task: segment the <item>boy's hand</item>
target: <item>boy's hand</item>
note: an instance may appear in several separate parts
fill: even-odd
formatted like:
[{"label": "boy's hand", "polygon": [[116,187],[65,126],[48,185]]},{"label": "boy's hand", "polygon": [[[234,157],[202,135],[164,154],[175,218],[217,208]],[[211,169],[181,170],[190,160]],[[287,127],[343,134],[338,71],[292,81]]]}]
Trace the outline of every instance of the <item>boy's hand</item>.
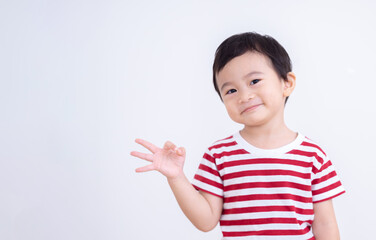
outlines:
[{"label": "boy's hand", "polygon": [[168,141],[165,143],[163,148],[160,148],[144,140],[140,139],[136,139],[135,142],[143,146],[153,153],[149,154],[133,151],[132,150],[131,155],[151,162],[151,164],[136,169],[136,172],[144,172],[149,171],[156,170],[160,172],[168,178],[173,179],[183,175],[183,169],[185,158],[186,153],[184,147],[177,148],[172,142]]}]

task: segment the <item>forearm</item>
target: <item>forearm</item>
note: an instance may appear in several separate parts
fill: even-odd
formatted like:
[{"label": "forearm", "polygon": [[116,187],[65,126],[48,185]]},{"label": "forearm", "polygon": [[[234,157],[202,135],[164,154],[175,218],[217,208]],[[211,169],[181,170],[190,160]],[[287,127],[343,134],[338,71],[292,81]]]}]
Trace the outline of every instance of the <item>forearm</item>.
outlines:
[{"label": "forearm", "polygon": [[212,208],[206,198],[196,190],[188,180],[184,174],[179,177],[174,179],[168,179],[168,182],[171,188],[180,207],[186,216],[192,223],[195,226],[202,231],[209,231],[217,225],[219,218],[213,211]]},{"label": "forearm", "polygon": [[314,209],[315,215],[312,227],[313,233],[315,237],[315,239],[320,240],[339,240],[340,238],[339,230],[336,219],[331,199],[327,201],[318,203],[314,203],[313,207]]},{"label": "forearm", "polygon": [[313,226],[313,232],[316,240],[339,240],[340,238],[339,232],[337,224],[332,224],[322,225],[318,224]]}]

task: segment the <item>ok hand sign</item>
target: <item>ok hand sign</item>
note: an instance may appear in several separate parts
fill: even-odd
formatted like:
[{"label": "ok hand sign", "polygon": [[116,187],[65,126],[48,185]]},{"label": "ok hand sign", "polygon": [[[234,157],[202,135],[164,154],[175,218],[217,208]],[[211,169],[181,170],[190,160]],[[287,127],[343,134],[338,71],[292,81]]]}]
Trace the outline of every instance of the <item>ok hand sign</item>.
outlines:
[{"label": "ok hand sign", "polygon": [[135,141],[149,150],[152,154],[143,153],[134,151],[131,152],[131,155],[151,162],[151,164],[136,169],[136,172],[143,172],[155,170],[161,172],[165,176],[170,179],[172,179],[181,176],[183,173],[183,169],[185,158],[186,153],[184,147],[177,148],[172,142],[168,141],[165,143],[163,148],[160,148],[144,140],[140,139],[136,139]]}]

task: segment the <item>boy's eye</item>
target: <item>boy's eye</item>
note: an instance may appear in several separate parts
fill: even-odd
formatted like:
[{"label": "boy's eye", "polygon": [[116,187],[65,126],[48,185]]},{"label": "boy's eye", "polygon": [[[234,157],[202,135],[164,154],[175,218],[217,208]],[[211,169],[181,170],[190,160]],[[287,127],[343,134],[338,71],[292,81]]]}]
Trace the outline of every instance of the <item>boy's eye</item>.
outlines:
[{"label": "boy's eye", "polygon": [[226,94],[230,94],[236,92],[236,90],[235,89],[231,89],[227,91]]},{"label": "boy's eye", "polygon": [[252,80],[250,84],[252,85],[256,84],[261,80],[259,79],[254,79],[256,80]]}]

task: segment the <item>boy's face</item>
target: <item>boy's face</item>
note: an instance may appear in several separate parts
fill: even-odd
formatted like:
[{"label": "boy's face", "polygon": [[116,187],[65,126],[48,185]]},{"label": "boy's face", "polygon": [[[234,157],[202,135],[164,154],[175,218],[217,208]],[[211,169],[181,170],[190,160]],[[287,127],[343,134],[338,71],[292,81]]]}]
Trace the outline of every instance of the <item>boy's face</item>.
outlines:
[{"label": "boy's face", "polygon": [[218,87],[224,104],[231,119],[241,124],[248,126],[260,126],[269,122],[283,120],[283,116],[285,101],[286,97],[290,95],[294,88],[295,84],[295,77],[293,73],[288,73],[288,81],[285,81],[279,77],[273,67],[269,58],[262,54],[257,52],[246,52],[246,53],[233,59],[227,63],[223,69],[216,75]]}]

